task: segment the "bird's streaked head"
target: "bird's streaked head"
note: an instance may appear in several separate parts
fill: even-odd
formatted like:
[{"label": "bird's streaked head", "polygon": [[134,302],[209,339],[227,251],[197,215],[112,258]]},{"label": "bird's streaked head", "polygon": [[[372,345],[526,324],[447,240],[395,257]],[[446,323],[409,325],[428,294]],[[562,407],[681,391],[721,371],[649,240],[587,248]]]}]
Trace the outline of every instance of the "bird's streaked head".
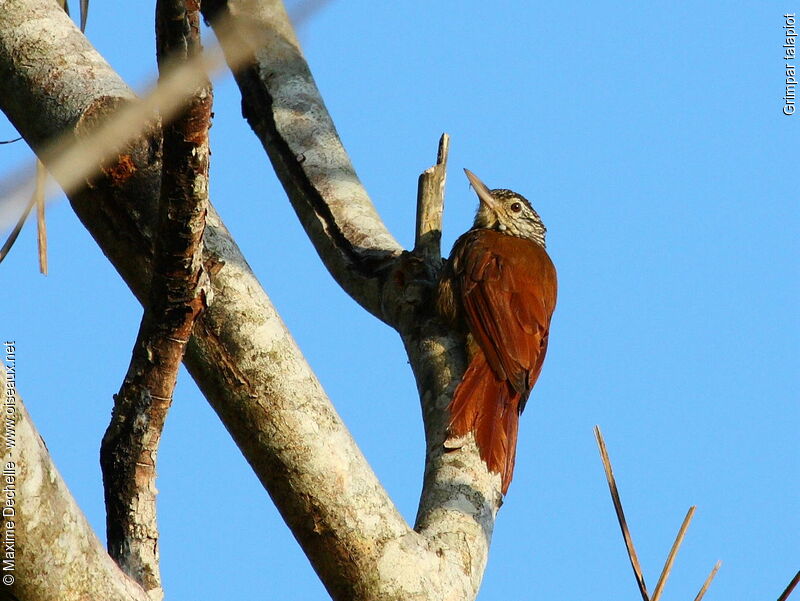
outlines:
[{"label": "bird's streaked head", "polygon": [[533,208],[528,200],[521,195],[507,189],[496,189],[490,190],[470,170],[464,169],[467,176],[478,196],[480,201],[472,229],[492,229],[505,234],[532,240],[545,247],[546,228],[537,212]]}]

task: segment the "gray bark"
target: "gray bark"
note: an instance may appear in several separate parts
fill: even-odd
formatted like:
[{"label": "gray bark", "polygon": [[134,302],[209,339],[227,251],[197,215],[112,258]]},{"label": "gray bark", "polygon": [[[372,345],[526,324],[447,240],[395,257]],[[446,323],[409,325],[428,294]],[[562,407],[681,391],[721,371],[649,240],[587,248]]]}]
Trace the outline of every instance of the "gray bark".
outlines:
[{"label": "gray bark", "polygon": [[[325,265],[341,286],[359,303],[378,318],[388,321],[381,293],[383,278],[392,262],[403,250],[385,227],[359,180],[317,89],[282,2],[251,0],[237,1],[211,0],[203,3],[203,15],[214,23],[222,19],[241,32],[242,38],[263,40],[263,46],[254,52],[243,68],[237,68],[240,61],[234,59],[231,66],[242,93],[243,113],[262,143],[295,211]],[[240,44],[235,36],[225,36],[223,47],[229,58],[239,54]]]},{"label": "gray bark", "polygon": [[[11,484],[4,474],[4,487],[14,489],[14,514],[2,519],[2,540],[8,541],[9,523],[16,550],[14,571],[2,571],[4,576],[11,575],[16,580],[8,588],[20,600],[58,599],[64,601],[92,599],[107,601],[151,601],[142,588],[120,570],[107,553],[72,496],[53,462],[20,397],[16,395],[14,406],[15,437],[13,447],[7,448],[6,427],[0,435],[0,443],[5,451],[3,467],[12,462],[15,478]],[[5,369],[0,371],[0,383],[6,391]],[[0,583],[0,598],[6,585]]]},{"label": "gray bark", "polygon": [[[414,530],[405,523],[360,452],[241,253],[212,207],[205,236],[204,264],[211,278],[213,301],[197,323],[185,360],[187,367],[262,482],[332,596],[337,599],[474,599],[480,584],[500,496],[499,477],[488,473],[470,436],[461,447],[444,453],[448,401],[464,367],[463,341],[452,335],[432,312],[431,298],[439,263],[403,251],[386,230],[357,179],[299,49],[281,3],[248,1],[230,2],[232,16],[262,30],[268,42],[236,76],[242,90],[246,115],[267,151],[308,234],[332,275],[362,306],[398,330],[408,352],[422,402],[427,448],[423,491]],[[0,107],[36,150],[62,134],[80,137],[91,124],[134,96],[54,3],[43,0],[0,0]],[[69,196],[76,213],[137,296],[145,299],[151,272],[152,238],[160,173],[159,132],[151,129],[111,161],[89,187]],[[29,541],[26,554],[45,557],[50,549],[41,541]],[[209,16],[226,10],[225,2],[208,2]]]}]

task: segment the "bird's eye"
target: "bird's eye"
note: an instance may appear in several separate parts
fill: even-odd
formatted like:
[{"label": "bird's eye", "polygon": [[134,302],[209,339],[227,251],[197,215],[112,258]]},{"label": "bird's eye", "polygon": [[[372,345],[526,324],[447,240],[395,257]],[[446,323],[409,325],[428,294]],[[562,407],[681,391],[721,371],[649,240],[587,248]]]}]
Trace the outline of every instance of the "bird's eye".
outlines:
[{"label": "bird's eye", "polygon": [[522,210],[522,206],[520,202],[515,202],[510,205],[511,212],[512,211],[516,213],[520,212]]}]

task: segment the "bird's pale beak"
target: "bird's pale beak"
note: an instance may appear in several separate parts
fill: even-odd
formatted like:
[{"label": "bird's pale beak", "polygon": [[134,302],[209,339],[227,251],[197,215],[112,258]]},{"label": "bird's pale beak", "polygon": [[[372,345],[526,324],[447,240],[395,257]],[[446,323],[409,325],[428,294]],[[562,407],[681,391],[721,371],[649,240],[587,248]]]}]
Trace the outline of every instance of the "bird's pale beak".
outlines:
[{"label": "bird's pale beak", "polygon": [[469,170],[465,168],[464,171],[467,177],[478,196],[481,203],[485,204],[492,210],[496,212],[497,210],[497,201],[492,196],[486,185],[473,173]]}]

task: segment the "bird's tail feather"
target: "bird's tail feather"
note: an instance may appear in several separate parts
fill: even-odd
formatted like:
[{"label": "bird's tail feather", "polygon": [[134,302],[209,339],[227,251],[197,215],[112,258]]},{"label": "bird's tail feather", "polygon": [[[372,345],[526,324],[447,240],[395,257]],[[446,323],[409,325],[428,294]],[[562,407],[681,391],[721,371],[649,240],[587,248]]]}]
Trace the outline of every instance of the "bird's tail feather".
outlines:
[{"label": "bird's tail feather", "polygon": [[496,379],[482,352],[478,352],[470,364],[455,392],[449,407],[450,413],[450,435],[461,436],[473,431],[482,458],[491,472],[500,473],[502,481],[502,493],[506,494],[512,478],[515,460],[519,415],[519,406],[521,395],[506,381],[500,381]]}]

